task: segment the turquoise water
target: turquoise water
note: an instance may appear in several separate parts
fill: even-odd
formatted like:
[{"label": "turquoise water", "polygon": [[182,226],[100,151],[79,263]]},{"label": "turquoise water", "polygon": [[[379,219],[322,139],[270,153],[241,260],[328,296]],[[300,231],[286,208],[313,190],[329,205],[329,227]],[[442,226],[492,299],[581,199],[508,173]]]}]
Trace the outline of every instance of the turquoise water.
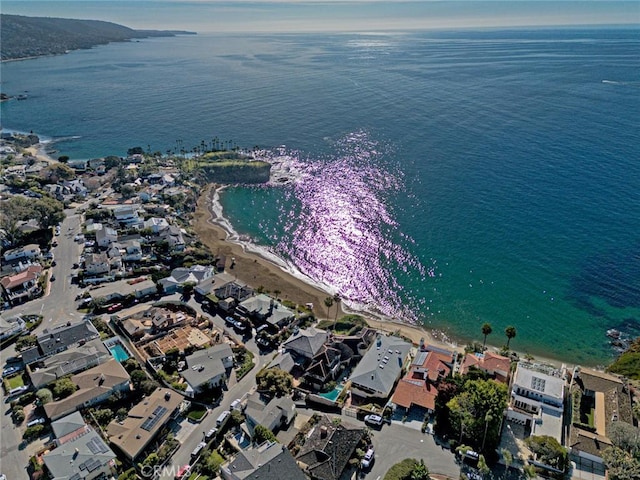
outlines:
[{"label": "turquoise water", "polygon": [[117,361],[122,363],[123,362],[130,358],[129,355],[125,349],[121,344],[117,344],[109,348],[110,351],[112,355]]},{"label": "turquoise water", "polygon": [[335,401],[338,397],[343,388],[342,386],[336,386],[332,391],[324,393],[318,393],[318,395],[323,397],[326,398],[331,401]]},{"label": "turquoise water", "polygon": [[123,153],[136,144],[160,152],[222,139],[250,148],[261,145],[270,159],[284,159],[296,180],[281,186],[229,189],[222,197],[223,210],[242,237],[264,246],[346,297],[346,303],[426,325],[460,341],[480,340],[483,321],[494,325],[488,344],[505,344],[504,327],[514,324],[518,333],[510,345],[518,350],[590,365],[607,362],[614,356],[604,333],[612,327],[631,335],[640,335],[640,57],[639,29],[563,29],[284,35],[198,35],[110,45],[62,56],[2,64],[3,92],[29,92],[27,101],[1,103],[3,126],[64,139],[54,144],[58,154],[79,158]]}]

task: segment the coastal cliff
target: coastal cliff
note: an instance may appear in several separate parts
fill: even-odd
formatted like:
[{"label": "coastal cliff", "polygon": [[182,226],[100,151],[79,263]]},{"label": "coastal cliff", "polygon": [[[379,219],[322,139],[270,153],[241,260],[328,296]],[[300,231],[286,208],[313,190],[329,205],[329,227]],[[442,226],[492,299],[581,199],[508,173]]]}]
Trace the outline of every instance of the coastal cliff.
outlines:
[{"label": "coastal cliff", "polygon": [[1,61],[50,55],[62,54],[71,50],[86,49],[99,45],[115,42],[127,41],[138,38],[174,36],[178,34],[193,34],[193,32],[171,31],[137,30],[113,23],[103,21],[40,17],[0,14],[0,57]]}]

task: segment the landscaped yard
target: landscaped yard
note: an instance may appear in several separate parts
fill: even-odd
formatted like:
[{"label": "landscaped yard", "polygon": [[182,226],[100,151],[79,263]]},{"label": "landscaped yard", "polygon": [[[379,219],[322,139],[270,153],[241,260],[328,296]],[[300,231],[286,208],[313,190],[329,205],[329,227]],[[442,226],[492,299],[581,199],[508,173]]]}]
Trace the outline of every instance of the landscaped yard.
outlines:
[{"label": "landscaped yard", "polygon": [[189,419],[195,421],[199,421],[203,418],[207,411],[206,408],[196,406],[192,408],[192,409],[187,415]]},{"label": "landscaped yard", "polygon": [[12,377],[5,379],[5,381],[8,387],[7,391],[9,391],[15,388],[20,387],[24,385],[24,381],[22,377],[22,374],[19,374]]}]

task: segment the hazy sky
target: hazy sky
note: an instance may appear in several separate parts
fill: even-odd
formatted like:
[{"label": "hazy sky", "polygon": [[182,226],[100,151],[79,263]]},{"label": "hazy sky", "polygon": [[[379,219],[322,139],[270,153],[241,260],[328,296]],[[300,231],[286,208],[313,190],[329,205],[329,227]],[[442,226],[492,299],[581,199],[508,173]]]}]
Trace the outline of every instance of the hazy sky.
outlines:
[{"label": "hazy sky", "polygon": [[3,0],[0,7],[2,13],[105,20],[140,29],[177,29],[201,32],[288,32],[321,31],[373,31],[438,28],[629,24],[640,26],[640,1],[587,0],[583,1],[520,0],[502,1],[469,0],[465,1],[451,0],[436,1],[422,0],[409,1],[377,0],[308,0],[288,1],[284,0],[224,1],[213,0],[167,1],[123,0],[119,1],[85,0]]}]

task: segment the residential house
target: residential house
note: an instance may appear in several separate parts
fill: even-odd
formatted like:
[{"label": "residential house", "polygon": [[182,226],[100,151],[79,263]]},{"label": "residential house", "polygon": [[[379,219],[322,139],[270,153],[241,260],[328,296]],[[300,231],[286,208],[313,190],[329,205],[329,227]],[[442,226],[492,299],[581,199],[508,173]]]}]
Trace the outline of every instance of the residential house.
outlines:
[{"label": "residential house", "polygon": [[108,302],[114,300],[123,299],[130,295],[138,299],[150,295],[157,293],[157,287],[153,280],[140,277],[139,279],[131,280],[122,280],[109,283],[96,289],[90,290],[92,300],[100,300],[104,302]]},{"label": "residential house", "polygon": [[168,421],[176,415],[184,398],[167,388],[158,388],[150,395],[144,398],[129,411],[127,418],[123,421],[114,420],[108,425],[106,432],[109,442],[119,450],[130,462],[135,462],[141,455]]},{"label": "residential house", "polygon": [[246,406],[244,412],[246,418],[245,423],[251,437],[254,437],[255,429],[257,425],[261,425],[276,433],[282,428],[287,427],[294,419],[297,414],[295,404],[290,397],[275,397],[271,399],[265,399],[257,392],[247,396]]},{"label": "residential house", "polygon": [[202,301],[205,297],[210,301],[216,303],[218,307],[224,311],[230,311],[239,303],[251,297],[254,293],[253,289],[244,283],[239,281],[232,276],[226,273],[218,273],[208,279],[202,281],[195,289],[195,294],[196,300]]},{"label": "residential house", "polygon": [[221,386],[225,384],[227,379],[227,371],[233,367],[233,353],[229,344],[223,343],[204,350],[199,350],[186,357],[187,369],[180,373],[188,385],[185,394],[192,397],[210,387]]},{"label": "residential house", "polygon": [[571,386],[571,397],[580,401],[574,400],[574,410],[567,444],[570,450],[571,460],[575,462],[578,469],[594,470],[603,474],[604,468],[602,452],[612,445],[610,434],[614,424],[618,423],[634,424],[631,390],[624,380],[614,375],[586,368],[576,367],[573,371]]},{"label": "residential house", "polygon": [[519,362],[513,377],[510,402],[506,414],[506,419],[524,426],[526,431],[530,431],[530,435],[547,435],[555,438],[558,442],[563,443],[562,432],[565,390],[564,372],[555,368],[521,361]]},{"label": "residential house", "polygon": [[33,259],[41,256],[41,250],[38,244],[29,244],[24,246],[20,247],[4,252],[3,257],[6,262],[10,262],[15,260],[24,259]]},{"label": "residential house", "polygon": [[108,274],[111,269],[111,263],[106,253],[93,253],[85,255],[85,270],[86,274],[94,276],[104,274]]},{"label": "residential house", "polygon": [[[99,222],[95,222],[92,220],[88,220],[85,225],[85,229],[88,234],[97,234],[98,231],[103,229],[106,226]],[[117,231],[116,234],[117,236]]]},{"label": "residential house", "polygon": [[182,230],[178,227],[174,225],[170,225],[159,231],[154,240],[157,242],[167,242],[171,251],[176,252],[184,251],[186,244],[183,235]]},{"label": "residential house", "polygon": [[350,378],[352,395],[368,399],[374,399],[383,400],[388,398],[401,374],[411,348],[411,344],[395,336],[378,334],[376,339],[355,368]]},{"label": "residential house", "polygon": [[460,367],[459,373],[463,375],[467,374],[470,370],[475,369],[485,372],[493,379],[502,383],[508,384],[511,365],[511,360],[507,357],[488,351],[482,353],[467,353]]},{"label": "residential house", "polygon": [[128,262],[139,262],[142,258],[142,249],[140,241],[136,240],[126,240],[121,244],[123,249],[122,253],[122,257],[123,261]]},{"label": "residential house", "polygon": [[292,455],[286,447],[276,442],[267,441],[260,445],[241,451],[229,462],[222,465],[220,472],[221,478],[225,480],[307,480],[307,478],[298,466]]},{"label": "residential house", "polygon": [[412,362],[406,375],[398,383],[391,400],[394,406],[399,407],[407,411],[411,409],[421,409],[426,415],[435,412],[435,402],[438,392],[438,387],[442,379],[450,376],[453,366],[456,353],[435,347],[427,346],[418,351]]},{"label": "residential house", "polygon": [[86,171],[88,162],[87,160],[77,159],[69,159],[67,163],[68,166],[78,172],[82,172]]},{"label": "residential house", "polygon": [[36,219],[33,218],[25,221],[17,221],[17,229],[21,232],[25,234],[34,232],[42,229],[40,222]]},{"label": "residential house", "polygon": [[129,338],[135,341],[138,341],[148,333],[151,333],[152,327],[152,322],[148,320],[143,320],[135,318],[127,318],[121,322],[121,326]]},{"label": "residential house", "polygon": [[27,267],[27,269],[17,274],[4,277],[0,279],[0,283],[4,299],[14,304],[33,298],[41,292],[38,282],[43,269],[38,263]]},{"label": "residential house", "polygon": [[105,443],[100,435],[91,427],[86,425],[78,412],[52,423],[52,427],[56,433],[56,447],[46,451],[42,458],[51,480],[89,480],[111,478],[116,474],[116,455]]},{"label": "residential house", "polygon": [[290,353],[278,353],[274,359],[269,363],[268,368],[277,368],[284,371],[290,373],[293,369],[295,365],[295,362],[293,358]]},{"label": "residential house", "polygon": [[113,358],[108,350],[99,338],[97,338],[46,358],[39,362],[33,363],[27,367],[31,381],[35,388],[39,389],[64,376],[84,370],[106,362]]},{"label": "residential house", "polygon": [[102,364],[72,376],[71,380],[79,388],[68,397],[45,404],[44,407],[47,417],[54,420],[73,412],[80,408],[84,408],[101,403],[106,400],[112,395],[118,393],[128,393],[130,389],[130,379],[129,375],[122,365],[114,358]]},{"label": "residential house", "polygon": [[52,328],[45,328],[41,334],[37,336],[37,346],[22,352],[23,360],[26,365],[76,346],[99,337],[99,333],[89,320],[85,320],[77,323],[66,322],[68,323]]},{"label": "residential house", "polygon": [[150,229],[153,233],[157,233],[162,230],[168,227],[170,225],[165,218],[152,217],[144,221],[143,226],[146,229]]},{"label": "residential house", "polygon": [[342,371],[344,365],[348,364],[354,355],[353,351],[345,344],[339,342],[335,342],[331,344],[324,344],[320,350],[309,363],[305,371],[303,376],[306,382],[315,388],[320,389],[328,382],[336,380]]},{"label": "residential house", "polygon": [[327,341],[328,337],[328,333],[324,330],[318,329],[314,327],[310,327],[306,329],[300,329],[298,333],[294,335],[284,342],[282,346],[284,352],[288,352],[293,356],[299,358],[306,363],[312,360],[321,350]]},{"label": "residential house", "polygon": [[63,186],[69,190],[70,194],[84,198],[88,195],[88,191],[82,179],[80,178],[70,180],[65,180],[62,182]]},{"label": "residential house", "polygon": [[170,276],[160,280],[159,283],[163,288],[163,293],[173,293],[181,289],[182,285],[186,283],[192,283],[197,285],[213,276],[214,270],[212,266],[194,265],[190,267],[180,267],[173,270],[172,271]]},{"label": "residential house", "polygon": [[5,317],[0,314],[0,344],[6,340],[26,332],[26,324],[24,320],[19,316],[11,317]]},{"label": "residential house", "polygon": [[264,294],[259,294],[242,301],[237,307],[240,312],[261,322],[267,322],[275,328],[281,328],[287,325],[295,317],[294,312],[284,306],[278,301]]},{"label": "residential house", "polygon": [[103,227],[103,228],[96,230],[96,243],[102,248],[108,248],[110,244],[118,241],[118,232],[114,228],[108,227]]},{"label": "residential house", "polygon": [[116,220],[123,226],[130,228],[140,228],[143,224],[143,220],[138,216],[139,205],[122,205],[114,208],[113,213]]},{"label": "residential house", "polygon": [[305,442],[296,458],[299,465],[303,468],[304,472],[314,480],[337,480],[341,478],[348,464],[356,449],[364,437],[364,428],[354,426],[344,421],[336,425],[325,414],[308,435]]}]

